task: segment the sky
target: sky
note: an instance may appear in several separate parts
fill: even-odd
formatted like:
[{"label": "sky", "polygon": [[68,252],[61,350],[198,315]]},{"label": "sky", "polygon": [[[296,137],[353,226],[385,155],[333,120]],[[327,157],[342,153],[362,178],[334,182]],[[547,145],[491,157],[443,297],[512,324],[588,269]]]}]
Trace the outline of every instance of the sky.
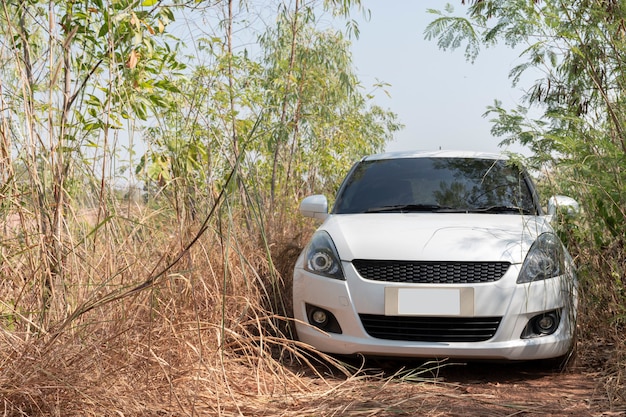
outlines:
[{"label": "sky", "polygon": [[[490,134],[492,123],[483,115],[496,98],[502,102],[505,108],[510,109],[521,103],[523,92],[521,84],[514,88],[508,76],[510,70],[520,62],[519,51],[514,51],[505,46],[483,49],[473,64],[465,60],[464,47],[451,51],[439,50],[435,40],[424,40],[424,31],[427,25],[435,19],[434,15],[427,13],[426,9],[442,10],[447,2],[443,0],[362,0],[362,5],[371,11],[371,20],[359,19],[360,36],[352,44],[353,61],[358,77],[365,86],[369,86],[378,80],[391,84],[387,89],[391,98],[381,93],[376,96],[376,104],[397,114],[405,128],[395,134],[395,139],[387,145],[386,151],[453,149],[493,152],[509,151],[529,155],[529,151],[518,145],[502,148],[497,146],[502,139]],[[457,14],[464,15],[467,7],[460,0],[449,1]]]}]

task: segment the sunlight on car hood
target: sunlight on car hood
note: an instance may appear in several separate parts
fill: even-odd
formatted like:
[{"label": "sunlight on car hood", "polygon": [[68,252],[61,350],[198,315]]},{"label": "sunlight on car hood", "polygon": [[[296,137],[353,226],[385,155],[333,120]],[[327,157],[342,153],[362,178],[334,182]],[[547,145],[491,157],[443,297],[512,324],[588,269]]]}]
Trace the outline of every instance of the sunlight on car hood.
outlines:
[{"label": "sunlight on car hood", "polygon": [[528,250],[538,235],[551,229],[545,217],[498,214],[409,213],[381,213],[379,214],[355,214],[331,215],[321,227],[330,234],[343,261],[350,261],[354,259],[449,261],[507,261],[513,263],[522,263]]}]

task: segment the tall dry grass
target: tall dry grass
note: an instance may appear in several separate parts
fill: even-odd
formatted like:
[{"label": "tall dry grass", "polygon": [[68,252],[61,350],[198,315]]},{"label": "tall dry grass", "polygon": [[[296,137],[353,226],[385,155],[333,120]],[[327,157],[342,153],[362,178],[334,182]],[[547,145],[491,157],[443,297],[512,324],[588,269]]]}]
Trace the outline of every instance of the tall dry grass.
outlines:
[{"label": "tall dry grass", "polygon": [[603,385],[604,394],[612,405],[621,406],[626,403],[626,341],[623,336],[626,331],[626,290],[624,285],[626,277],[626,256],[622,243],[617,241],[603,249],[592,245],[584,245],[575,249],[581,285],[578,320],[578,350],[577,359],[581,366],[600,375]]},{"label": "tall dry grass", "polygon": [[0,275],[0,412],[7,416],[90,415],[252,415],[269,405],[285,410],[305,397],[321,395],[332,386],[322,378],[315,381],[300,378],[303,369],[318,372],[312,361],[319,360],[286,334],[290,322],[284,313],[273,308],[289,286],[283,281],[297,252],[298,242],[272,242],[272,251],[282,256],[277,265],[273,265],[260,236],[239,224],[240,214],[233,211],[214,212],[206,224],[189,221],[182,225],[173,211],[152,209],[142,204],[120,202],[105,209],[67,211],[65,222],[66,235],[62,294],[54,294],[62,300],[47,308],[42,303],[41,264],[37,245],[28,244],[39,238],[37,220],[25,212],[5,213],[3,227]]},{"label": "tall dry grass", "polygon": [[[571,364],[575,368],[598,375],[603,385],[602,390],[610,404],[623,406],[626,402],[626,342],[623,336],[626,329],[626,254],[623,239],[610,238],[608,232],[598,227],[598,214],[588,208],[577,216],[565,218],[557,226],[557,230],[573,258],[578,270],[579,290],[577,325],[577,347],[575,357]],[[584,205],[594,201],[593,196],[584,193],[576,198]],[[600,241],[597,236],[604,237]]]}]

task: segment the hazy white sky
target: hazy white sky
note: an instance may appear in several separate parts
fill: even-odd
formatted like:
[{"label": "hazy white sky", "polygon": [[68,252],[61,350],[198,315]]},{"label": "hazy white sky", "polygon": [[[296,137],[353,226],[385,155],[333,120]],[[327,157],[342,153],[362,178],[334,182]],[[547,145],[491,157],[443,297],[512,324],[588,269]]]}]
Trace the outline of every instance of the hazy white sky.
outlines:
[{"label": "hazy white sky", "polygon": [[[464,49],[443,51],[438,48],[434,40],[428,41],[424,40],[424,29],[436,17],[426,12],[428,8],[442,10],[447,2],[436,0],[362,0],[362,5],[371,11],[371,21],[360,20],[360,38],[353,41],[353,61],[359,77],[365,86],[370,86],[376,79],[392,84],[388,89],[391,99],[382,94],[377,96],[377,104],[396,113],[405,127],[387,147],[387,151],[423,149],[456,149],[495,152],[506,150],[528,154],[526,150],[518,146],[504,149],[497,146],[501,139],[490,135],[491,123],[482,116],[495,99],[501,100],[507,109],[521,103],[523,84],[513,88],[508,76],[510,69],[520,62],[518,58],[519,52],[513,51],[504,46],[495,48],[483,49],[474,64],[465,61]],[[454,7],[456,14],[465,14],[467,6],[462,5],[460,0],[449,1]]]}]

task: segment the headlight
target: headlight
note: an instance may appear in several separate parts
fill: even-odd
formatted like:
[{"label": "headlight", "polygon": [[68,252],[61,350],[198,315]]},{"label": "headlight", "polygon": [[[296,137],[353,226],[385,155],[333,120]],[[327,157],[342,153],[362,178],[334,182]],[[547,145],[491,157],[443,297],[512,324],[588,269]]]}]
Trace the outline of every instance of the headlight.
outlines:
[{"label": "headlight", "polygon": [[344,277],[337,251],[328,233],[324,231],[318,231],[313,236],[306,250],[305,263],[304,269],[310,272],[327,277],[342,280]]},{"label": "headlight", "polygon": [[540,235],[531,247],[521,268],[517,283],[525,283],[543,280],[555,277],[564,274],[565,269],[564,250],[562,245],[557,236],[551,233],[545,233]]}]

